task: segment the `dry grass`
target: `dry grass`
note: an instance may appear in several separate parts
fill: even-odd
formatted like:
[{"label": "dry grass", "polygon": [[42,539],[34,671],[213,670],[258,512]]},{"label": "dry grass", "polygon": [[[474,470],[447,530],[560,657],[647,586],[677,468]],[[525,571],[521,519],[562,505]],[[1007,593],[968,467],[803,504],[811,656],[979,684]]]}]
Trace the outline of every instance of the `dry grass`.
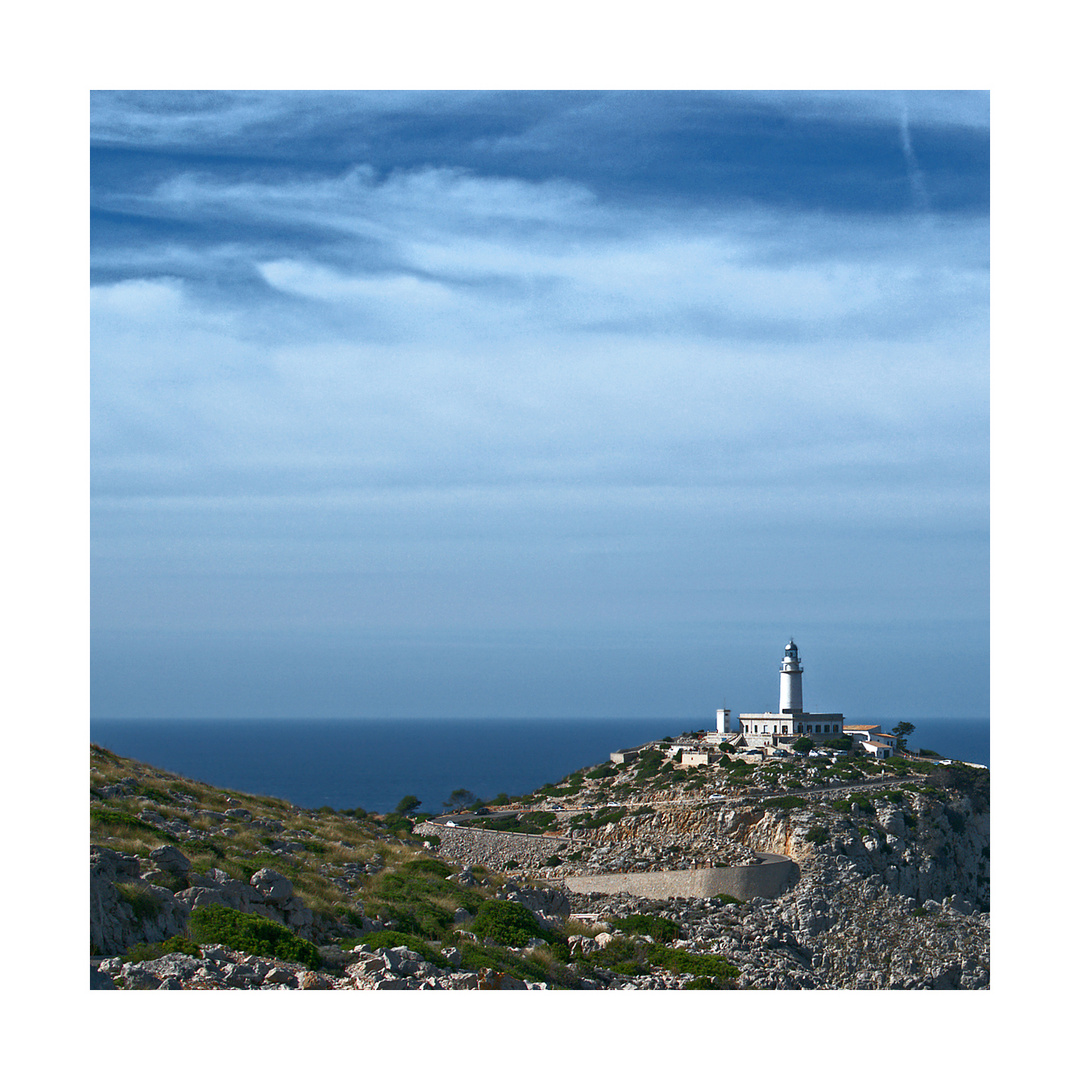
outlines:
[{"label": "dry grass", "polygon": [[[130,781],[122,790],[103,799],[92,797],[92,805],[114,812],[110,821],[91,820],[90,840],[128,854],[143,856],[162,844],[173,843],[191,859],[193,873],[205,874],[215,867],[240,880],[247,880],[258,867],[266,866],[278,870],[290,878],[300,899],[315,911],[341,914],[354,908],[363,890],[346,891],[329,881],[344,864],[368,863],[378,854],[388,870],[419,856],[421,849],[376,835],[377,821],[325,811],[316,812],[295,807],[279,799],[219,789],[169,773],[91,746],[91,787],[99,790]],[[136,820],[147,809],[159,814],[166,824],[182,822],[203,834],[198,840],[171,839],[158,827]],[[272,832],[240,819],[214,820],[206,812],[220,814],[231,809],[245,809],[255,818],[279,822],[281,828]],[[294,841],[315,849],[285,854],[267,848],[266,840]]]}]

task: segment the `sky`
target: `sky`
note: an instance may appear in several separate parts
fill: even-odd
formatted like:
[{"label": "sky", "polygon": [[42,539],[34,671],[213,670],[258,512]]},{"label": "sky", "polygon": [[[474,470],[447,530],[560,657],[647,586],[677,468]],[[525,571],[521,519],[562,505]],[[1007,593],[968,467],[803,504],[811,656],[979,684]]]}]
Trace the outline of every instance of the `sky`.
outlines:
[{"label": "sky", "polygon": [[789,636],[801,646],[806,708],[866,717],[989,716],[989,94],[974,91],[102,92],[91,93],[90,508],[91,714],[96,717],[680,717],[710,722],[717,707],[756,712],[777,707],[779,661]]}]

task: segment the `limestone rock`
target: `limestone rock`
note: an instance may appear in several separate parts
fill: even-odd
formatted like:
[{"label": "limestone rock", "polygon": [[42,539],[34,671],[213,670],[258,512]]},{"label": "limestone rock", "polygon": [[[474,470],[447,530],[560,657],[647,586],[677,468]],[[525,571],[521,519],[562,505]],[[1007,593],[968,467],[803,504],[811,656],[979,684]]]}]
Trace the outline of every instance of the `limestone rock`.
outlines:
[{"label": "limestone rock", "polygon": [[270,868],[263,867],[250,878],[250,885],[257,890],[265,901],[286,901],[292,898],[294,892],[292,882],[282,874]]}]

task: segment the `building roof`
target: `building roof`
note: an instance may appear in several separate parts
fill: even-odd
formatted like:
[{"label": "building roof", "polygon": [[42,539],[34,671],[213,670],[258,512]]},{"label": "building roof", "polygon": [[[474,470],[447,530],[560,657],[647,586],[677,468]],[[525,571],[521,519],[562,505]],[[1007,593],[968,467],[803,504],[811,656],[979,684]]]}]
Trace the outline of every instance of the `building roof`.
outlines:
[{"label": "building roof", "polygon": [[845,724],[844,726],[845,730],[855,730],[876,731],[880,730],[880,725],[858,724]]}]

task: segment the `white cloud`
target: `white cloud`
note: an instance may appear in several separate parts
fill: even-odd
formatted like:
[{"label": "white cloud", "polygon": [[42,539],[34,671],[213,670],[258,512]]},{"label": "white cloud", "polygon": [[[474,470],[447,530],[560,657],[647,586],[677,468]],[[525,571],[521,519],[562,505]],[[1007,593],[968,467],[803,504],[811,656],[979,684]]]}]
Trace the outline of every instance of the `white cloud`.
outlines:
[{"label": "white cloud", "polygon": [[[782,499],[777,484],[796,478],[818,497],[846,490],[854,474],[886,490],[967,457],[937,438],[943,428],[977,433],[985,415],[985,222],[916,223],[765,212],[612,211],[575,185],[468,177],[456,171],[428,169],[378,180],[369,169],[330,179],[232,183],[188,174],[134,200],[142,212],[202,220],[302,224],[316,238],[267,258],[266,245],[232,239],[200,250],[171,240],[162,253],[191,275],[187,280],[134,280],[93,289],[95,474],[107,489],[135,492],[143,482],[163,491],[236,485],[267,491],[391,484],[503,485],[607,483],[704,486],[763,482],[765,501]],[[200,265],[212,280],[238,265],[276,291],[221,291],[199,280]]]}]

